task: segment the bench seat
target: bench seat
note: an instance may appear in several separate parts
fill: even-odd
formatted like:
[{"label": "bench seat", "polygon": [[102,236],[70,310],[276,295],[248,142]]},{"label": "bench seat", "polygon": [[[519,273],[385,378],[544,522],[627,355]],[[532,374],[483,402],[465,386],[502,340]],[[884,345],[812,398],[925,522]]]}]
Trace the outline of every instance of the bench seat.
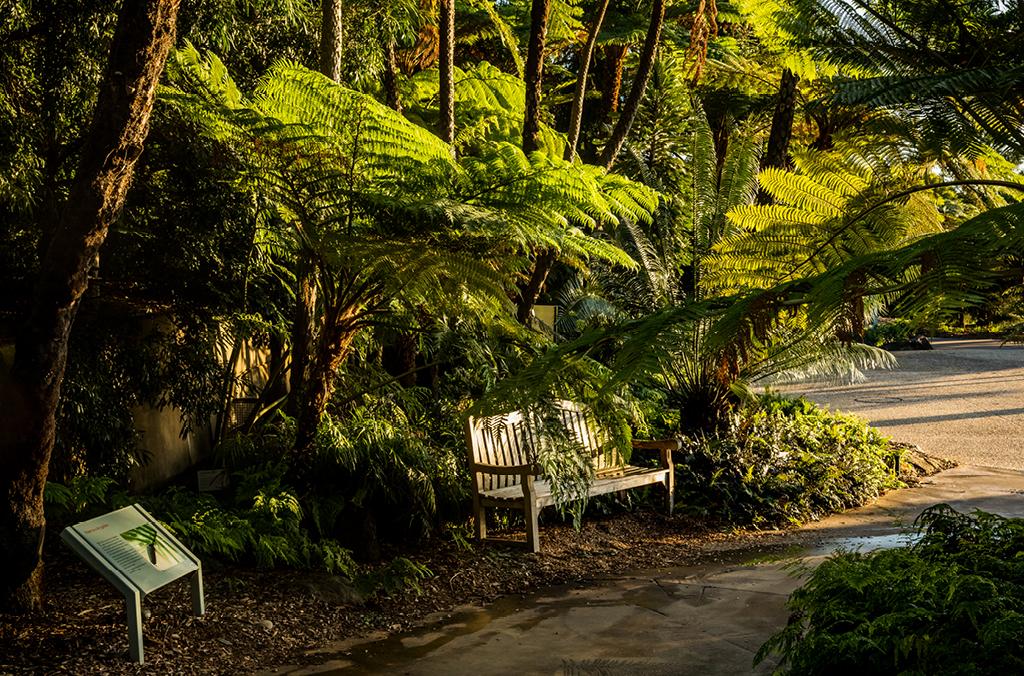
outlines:
[{"label": "bench seat", "polygon": [[[670,470],[661,468],[647,468],[628,465],[623,467],[621,473],[597,477],[588,489],[590,497],[664,482]],[[499,507],[511,507],[522,504],[525,498],[521,484],[507,487],[480,491],[481,501],[488,506]],[[555,504],[554,498],[549,481],[540,479],[533,482],[535,498],[538,507],[550,506]]]}]

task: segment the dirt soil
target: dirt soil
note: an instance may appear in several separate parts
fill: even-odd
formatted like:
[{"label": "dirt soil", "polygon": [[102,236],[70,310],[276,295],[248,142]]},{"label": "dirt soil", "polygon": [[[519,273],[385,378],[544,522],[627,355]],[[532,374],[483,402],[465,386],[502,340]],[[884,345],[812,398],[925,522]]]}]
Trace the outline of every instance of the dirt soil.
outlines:
[{"label": "dirt soil", "polygon": [[[396,552],[424,565],[433,574],[413,588],[388,597],[363,598],[342,578],[303,571],[263,571],[208,562],[204,571],[207,613],[198,619],[190,615],[189,585],[182,579],[152,594],[144,603],[145,666],[129,663],[124,602],[113,588],[50,536],[48,548],[47,608],[30,615],[0,615],[0,673],[79,674],[225,674],[248,673],[281,665],[315,664],[324,658],[310,651],[349,637],[400,632],[465,605],[483,605],[503,596],[529,593],[549,586],[589,581],[602,576],[646,569],[686,566],[716,561],[730,550],[763,546],[769,552],[777,543],[783,531],[740,531],[719,527],[703,519],[644,510],[588,519],[579,532],[567,524],[542,524],[542,551],[538,556],[513,543],[484,544],[438,539],[411,552]],[[918,474],[939,470],[941,463],[924,470],[918,460],[903,463],[903,480],[912,482]],[[524,532],[511,530],[491,535],[524,540]]]}]

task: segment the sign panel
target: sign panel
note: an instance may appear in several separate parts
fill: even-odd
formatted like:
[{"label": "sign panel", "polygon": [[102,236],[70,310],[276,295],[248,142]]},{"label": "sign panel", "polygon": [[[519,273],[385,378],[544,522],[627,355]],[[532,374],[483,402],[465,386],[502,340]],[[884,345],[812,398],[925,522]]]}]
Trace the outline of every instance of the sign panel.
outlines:
[{"label": "sign panel", "polygon": [[193,615],[200,616],[205,613],[201,561],[185,547],[159,522],[138,505],[133,505],[66,528],[61,534],[62,540],[125,596],[129,636],[129,653],[137,663],[144,663],[141,605],[147,594],[183,576],[190,575]]},{"label": "sign panel", "polygon": [[160,524],[134,506],[130,506],[70,527],[92,546],[104,561],[124,576],[145,595],[174,580],[199,569],[193,558]]}]

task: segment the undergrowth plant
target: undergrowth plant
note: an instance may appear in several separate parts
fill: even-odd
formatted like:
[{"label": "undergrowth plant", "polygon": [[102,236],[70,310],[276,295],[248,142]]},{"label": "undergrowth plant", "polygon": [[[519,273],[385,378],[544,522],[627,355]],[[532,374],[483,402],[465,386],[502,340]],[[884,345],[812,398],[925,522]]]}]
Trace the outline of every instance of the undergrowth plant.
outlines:
[{"label": "undergrowth plant", "polygon": [[783,658],[778,674],[1012,674],[1024,669],[1024,519],[1010,519],[979,511],[965,515],[944,504],[927,509],[915,522],[921,539],[908,547],[866,553],[842,551],[822,563],[787,602],[792,614],[787,626],[766,642],[756,657],[758,663],[775,652]]},{"label": "undergrowth plant", "polygon": [[767,395],[752,402],[732,416],[728,429],[718,436],[689,438],[684,442],[689,459],[677,465],[678,504],[694,512],[719,518],[734,524],[767,527],[796,524],[868,502],[887,489],[899,486],[893,469],[897,452],[879,432],[857,417],[827,411],[806,400]]}]

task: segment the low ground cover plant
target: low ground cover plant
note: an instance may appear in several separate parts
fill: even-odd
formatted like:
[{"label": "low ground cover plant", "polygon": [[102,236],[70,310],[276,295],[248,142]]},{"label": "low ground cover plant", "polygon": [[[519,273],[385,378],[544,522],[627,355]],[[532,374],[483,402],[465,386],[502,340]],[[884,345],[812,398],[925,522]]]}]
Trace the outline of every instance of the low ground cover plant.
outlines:
[{"label": "low ground cover plant", "polygon": [[788,604],[792,614],[789,624],[762,647],[757,657],[758,663],[773,652],[782,656],[781,674],[869,673],[934,674],[1009,674],[1024,671],[1024,582],[1024,519],[1010,519],[979,511],[972,514],[959,513],[948,505],[937,505],[924,512],[915,522],[921,538],[908,547],[866,553],[841,551],[817,567],[804,586],[792,594]]},{"label": "low ground cover plant", "polygon": [[869,502],[882,492],[899,485],[894,470],[899,451],[891,446],[886,438],[860,418],[824,409],[805,399],[790,399],[776,395],[767,395],[752,402],[733,415],[726,431],[716,436],[687,438],[685,448],[691,457],[677,465],[678,503],[685,508],[739,525],[761,527],[796,524]]}]

